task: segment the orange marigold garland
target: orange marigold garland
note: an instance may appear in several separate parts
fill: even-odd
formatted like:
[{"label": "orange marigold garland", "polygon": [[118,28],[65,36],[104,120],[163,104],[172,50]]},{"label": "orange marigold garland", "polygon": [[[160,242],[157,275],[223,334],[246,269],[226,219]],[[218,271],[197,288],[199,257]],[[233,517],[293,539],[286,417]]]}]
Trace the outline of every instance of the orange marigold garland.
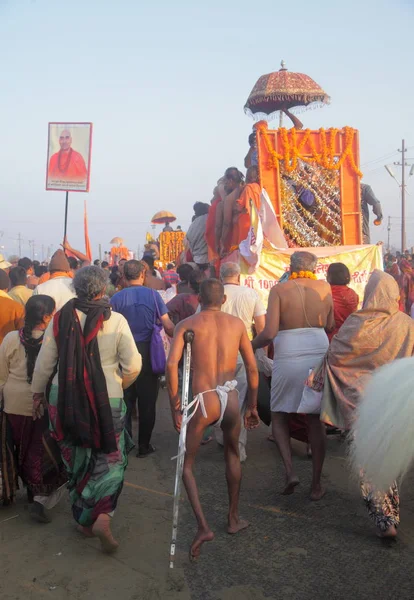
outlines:
[{"label": "orange marigold garland", "polygon": [[317,277],[314,272],[308,271],[302,271],[298,272],[294,272],[289,276],[289,280],[294,280],[299,278],[303,278],[315,280],[317,279]]},{"label": "orange marigold garland", "polygon": [[172,232],[161,232],[159,237],[160,243],[160,261],[165,263],[172,262],[176,261],[178,257],[184,249],[184,241],[185,233],[180,231],[174,231]]},{"label": "orange marigold garland", "polygon": [[[310,129],[306,129],[299,144],[297,142],[297,130],[293,128],[289,130],[285,128],[280,128],[280,132],[282,151],[281,155],[273,149],[271,141],[268,134],[268,125],[266,121],[261,121],[255,125],[256,129],[263,137],[268,154],[268,168],[277,168],[280,160],[284,160],[285,168],[288,173],[294,171],[297,167],[297,163],[298,159],[311,163],[314,162],[328,170],[339,170],[347,159],[350,167],[360,178],[362,174],[356,164],[352,146],[355,133],[354,129],[350,127],[344,127],[342,131],[344,134],[344,148],[336,161],[336,138],[340,130],[332,128],[327,131],[323,128],[319,129],[320,139],[320,151],[317,149],[312,137]],[[303,156],[302,154],[304,147],[308,142],[311,152],[311,156]],[[327,140],[329,132],[329,145]]]}]

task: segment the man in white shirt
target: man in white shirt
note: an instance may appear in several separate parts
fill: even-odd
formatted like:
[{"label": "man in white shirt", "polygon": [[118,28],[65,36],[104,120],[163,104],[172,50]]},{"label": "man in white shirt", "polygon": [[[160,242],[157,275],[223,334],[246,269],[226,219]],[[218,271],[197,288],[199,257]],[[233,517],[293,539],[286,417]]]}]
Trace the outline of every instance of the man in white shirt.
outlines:
[{"label": "man in white shirt", "polygon": [[66,256],[62,250],[57,250],[50,260],[49,269],[50,276],[48,280],[38,285],[33,293],[34,295],[43,294],[50,296],[55,300],[56,306],[56,311],[58,311],[70,300],[76,296],[72,284],[73,280],[70,274],[70,265]]},{"label": "man in white shirt", "polygon": [[[257,335],[264,329],[266,310],[257,292],[246,286],[240,286],[240,268],[238,264],[230,262],[226,262],[221,265],[220,272],[220,277],[223,284],[226,297],[226,301],[222,306],[222,311],[240,318],[245,325],[250,340],[253,340],[253,324]],[[236,377],[238,384],[237,388],[239,393],[239,405],[243,416],[245,405],[245,400],[247,389],[247,381],[245,368],[240,354],[237,363]],[[240,460],[243,462],[247,459],[246,451],[247,433],[244,427],[242,417],[242,427],[239,439]],[[216,429],[216,440],[222,445],[222,432]]]}]

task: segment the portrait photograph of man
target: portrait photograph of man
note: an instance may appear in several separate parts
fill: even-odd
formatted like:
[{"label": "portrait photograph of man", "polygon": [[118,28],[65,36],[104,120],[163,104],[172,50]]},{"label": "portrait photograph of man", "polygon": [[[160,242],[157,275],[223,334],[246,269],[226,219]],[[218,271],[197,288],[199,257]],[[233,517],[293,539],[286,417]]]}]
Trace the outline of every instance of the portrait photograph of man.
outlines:
[{"label": "portrait photograph of man", "polygon": [[92,123],[49,123],[48,152],[46,190],[84,191],[89,191],[90,149],[91,151]]}]

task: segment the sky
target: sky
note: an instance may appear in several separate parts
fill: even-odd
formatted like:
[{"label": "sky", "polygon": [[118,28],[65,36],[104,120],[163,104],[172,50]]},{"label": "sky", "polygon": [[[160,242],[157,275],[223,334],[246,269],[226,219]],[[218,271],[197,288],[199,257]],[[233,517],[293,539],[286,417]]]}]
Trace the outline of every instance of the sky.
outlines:
[{"label": "sky", "polygon": [[[0,244],[5,254],[17,253],[19,232],[22,238],[22,254],[30,255],[32,246],[38,260],[59,246],[63,236],[64,192],[45,191],[48,121],[92,121],[94,126],[90,193],[69,195],[68,237],[72,246],[83,250],[83,200],[87,198],[90,238],[95,259],[100,245],[106,251],[113,236],[122,236],[132,251],[142,250],[153,213],[161,209],[173,211],[184,230],[189,225],[194,201],[210,202],[215,183],[229,165],[242,168],[253,121],[244,114],[243,106],[258,76],[280,69],[281,58],[290,70],[309,74],[333,98],[330,106],[301,114],[305,128],[352,126],[360,130],[361,160],[364,182],[370,184],[383,205],[384,224],[373,232],[374,241],[387,239],[387,218],[391,216],[391,242],[400,243],[401,207],[399,187],[383,167],[401,159],[397,151],[404,137],[411,151],[407,154],[414,159],[413,78],[413,54],[414,0],[357,0],[283,3],[277,0],[263,0],[258,4],[243,0],[212,0],[200,3],[188,0],[150,2],[93,0],[0,0],[0,119],[1,127],[0,162]],[[407,241],[414,246],[414,176],[407,187]],[[402,170],[392,167],[398,179]]]}]

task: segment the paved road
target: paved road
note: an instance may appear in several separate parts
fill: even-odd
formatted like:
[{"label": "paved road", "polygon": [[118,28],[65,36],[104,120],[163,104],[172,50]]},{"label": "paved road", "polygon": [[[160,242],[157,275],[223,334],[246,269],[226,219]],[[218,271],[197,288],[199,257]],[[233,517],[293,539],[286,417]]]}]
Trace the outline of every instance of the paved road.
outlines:
[{"label": "paved road", "polygon": [[169,458],[176,453],[177,439],[171,428],[167,401],[164,395],[160,398],[158,419],[154,440],[159,452],[143,461],[132,457],[126,475],[126,483],[114,521],[114,533],[121,543],[119,551],[112,557],[102,555],[96,540],[85,540],[75,531],[68,502],[64,502],[53,511],[53,522],[47,526],[31,523],[25,509],[23,494],[15,507],[0,509],[0,599],[5,600],[75,599],[128,600],[260,600],[264,598],[298,600],[402,600],[414,598],[414,474],[407,479],[401,492],[402,508],[402,525],[398,543],[385,544],[376,538],[359,496],[357,483],[349,480],[343,447],[337,439],[330,439],[324,479],[330,491],[319,504],[308,501],[311,469],[302,444],[294,443],[295,460],[302,483],[293,497],[284,497],[277,494],[283,483],[281,465],[274,446],[266,440],[267,430],[263,427],[249,435],[248,460],[243,469],[241,514],[251,521],[251,528],[232,538],[225,531],[227,501],[222,452],[214,442],[201,449],[197,469],[202,501],[211,526],[216,533],[216,541],[204,547],[202,557],[197,565],[188,564],[187,551],[195,531],[195,524],[186,499],[182,504],[177,565],[174,571],[167,569],[171,529],[172,495],[175,464]]}]

